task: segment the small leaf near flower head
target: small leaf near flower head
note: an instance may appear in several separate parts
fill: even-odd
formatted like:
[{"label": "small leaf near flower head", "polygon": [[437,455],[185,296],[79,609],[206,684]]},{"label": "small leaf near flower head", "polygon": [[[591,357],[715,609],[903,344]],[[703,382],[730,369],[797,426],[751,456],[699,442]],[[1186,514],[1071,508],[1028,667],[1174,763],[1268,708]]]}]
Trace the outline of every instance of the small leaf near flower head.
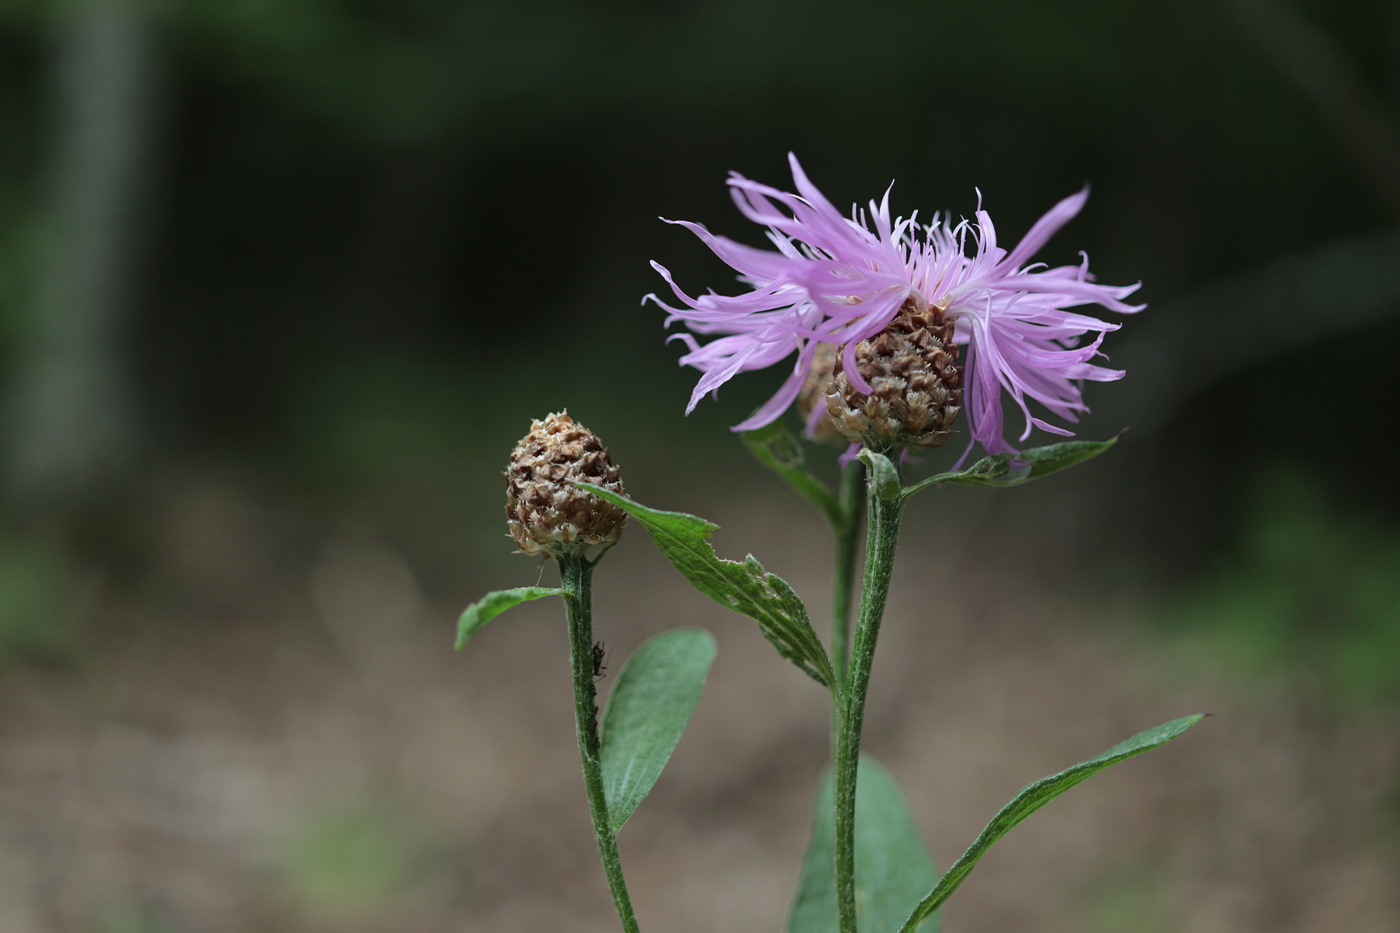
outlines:
[{"label": "small leaf near flower head", "polygon": [[969,485],[989,487],[1014,487],[1076,465],[1102,454],[1118,441],[1116,437],[1105,441],[1068,441],[1026,450],[1016,453],[1004,453],[983,458],[964,470],[940,473],[905,487],[902,494],[907,498],[929,486],[947,484]]},{"label": "small leaf near flower head", "polygon": [[901,497],[901,487],[898,472],[892,461],[885,455],[867,448],[862,448],[857,456],[870,470],[870,482],[873,486],[878,497],[885,500],[891,500]]},{"label": "small leaf near flower head", "polygon": [[645,527],[661,551],[696,589],[727,608],[753,618],[779,653],[814,679],[836,692],[838,683],[823,643],[813,628],[803,602],[789,584],[774,574],[767,572],[751,554],[741,563],[718,558],[708,540],[718,526],[704,519],[684,513],[654,510],[599,486],[579,481],[576,485],[624,509]]},{"label": "small leaf near flower head", "polygon": [[802,448],[781,421],[775,421],[755,430],[739,432],[744,445],[757,460],[780,477],[791,488],[823,513],[834,530],[842,528],[847,521],[836,496],[827,485],[806,469]]},{"label": "small leaf near flower head", "polygon": [[477,630],[499,614],[521,603],[549,596],[567,596],[566,590],[556,588],[531,587],[522,587],[513,589],[491,592],[480,600],[468,606],[459,619],[457,637],[455,647],[459,651]]}]

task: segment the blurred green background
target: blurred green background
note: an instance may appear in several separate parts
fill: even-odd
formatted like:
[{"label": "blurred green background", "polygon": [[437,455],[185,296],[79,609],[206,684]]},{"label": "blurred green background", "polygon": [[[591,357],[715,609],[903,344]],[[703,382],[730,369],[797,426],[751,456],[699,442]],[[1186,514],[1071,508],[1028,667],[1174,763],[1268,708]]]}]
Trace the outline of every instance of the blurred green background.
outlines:
[{"label": "blurred green background", "polygon": [[[731,273],[665,215],[759,244],[722,184],[730,169],[784,188],[789,150],[837,206],[892,192],[896,211],[971,213],[980,191],[1003,240],[1014,240],[1055,201],[1090,182],[1089,207],[1037,257],[1058,265],[1086,250],[1101,282],[1141,282],[1148,309],[1105,343],[1123,382],[1089,387],[1085,437],[1131,429],[1112,454],[1064,478],[1002,495],[949,489],[913,512],[901,579],[910,621],[872,713],[871,744],[905,781],[943,864],[1014,789],[1147,725],[1201,708],[1221,718],[1105,790],[988,860],[948,913],[949,930],[1395,930],[1400,914],[1400,508],[1394,416],[1400,394],[1400,9],[1379,0],[937,2],[504,0],[5,0],[0,9],[0,929],[20,931],[609,930],[570,751],[556,607],[529,607],[460,657],[450,654],[451,621],[479,593],[552,574],[508,552],[499,470],[531,419],[566,407],[610,445],[636,498],[720,520],[722,554],[753,552],[824,608],[826,547],[817,521],[744,455],[728,429],[775,389],[783,373],[746,374],[682,419],[692,380],[642,295],[664,285],[646,263],[661,260],[689,290],[728,288]],[[796,875],[809,793],[824,752],[820,702],[738,620],[689,597],[633,531],[611,592],[616,661],[647,634],[682,621],[717,628],[723,654],[693,730],[632,849],[642,918],[669,930],[776,929]],[[746,722],[727,703],[769,709],[780,733]]]}]

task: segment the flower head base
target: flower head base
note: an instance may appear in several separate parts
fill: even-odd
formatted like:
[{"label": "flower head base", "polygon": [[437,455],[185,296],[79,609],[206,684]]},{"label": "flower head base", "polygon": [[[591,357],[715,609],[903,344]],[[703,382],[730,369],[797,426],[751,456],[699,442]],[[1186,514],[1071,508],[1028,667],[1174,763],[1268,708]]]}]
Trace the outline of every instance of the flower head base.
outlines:
[{"label": "flower head base", "polygon": [[[679,306],[647,296],[671,313],[666,323],[683,322],[689,331],[673,335],[689,350],[679,361],[702,371],[686,411],[739,372],[767,368],[796,355],[790,375],[777,394],[735,430],[759,428],[780,416],[801,393],[820,345],[839,347],[841,368],[856,394],[869,395],[876,390],[857,364],[858,347],[890,326],[905,307],[936,312],[953,327],[952,342],[963,347],[963,404],[969,419],[971,440],[992,453],[1014,450],[1004,439],[1003,391],[1024,414],[1023,442],[1034,427],[1064,436],[1072,433],[1031,412],[1031,401],[1068,423],[1087,410],[1079,387],[1083,380],[1112,381],[1124,374],[1093,363],[1104,335],[1119,326],[1066,309],[1092,303],[1122,314],[1142,309],[1122,301],[1139,287],[1095,284],[1086,264],[1051,268],[1028,262],[1033,254],[1084,206],[1087,190],[1060,201],[1009,251],[999,246],[990,216],[978,207],[973,219],[952,223],[936,215],[928,225],[891,215],[888,195],[846,218],[808,179],[794,157],[789,157],[797,193],[783,192],[732,173],[729,182],[740,213],[766,228],[773,251],[753,248],[713,234],[699,224],[680,221],[738,273],[749,290],[733,297],[711,293],[693,297],[680,289],[663,266],[652,264],[672,288]],[[703,345],[695,335],[718,335]]]},{"label": "flower head base", "polygon": [[618,470],[595,434],[563,413],[548,415],[544,421],[533,421],[530,432],[514,447],[506,473],[508,499],[506,509],[510,533],[522,552],[532,555],[543,554],[554,556],[571,551],[582,552],[595,545],[610,547],[619,539],[627,514],[621,509],[573,485],[579,479],[623,494]]},{"label": "flower head base", "polygon": [[872,387],[867,394],[856,389],[840,355],[836,356],[833,379],[825,398],[825,408],[841,434],[877,450],[932,449],[948,443],[961,399],[961,372],[957,364],[958,349],[953,340],[953,325],[935,308],[923,306],[910,299],[887,329],[855,346],[857,373]]}]

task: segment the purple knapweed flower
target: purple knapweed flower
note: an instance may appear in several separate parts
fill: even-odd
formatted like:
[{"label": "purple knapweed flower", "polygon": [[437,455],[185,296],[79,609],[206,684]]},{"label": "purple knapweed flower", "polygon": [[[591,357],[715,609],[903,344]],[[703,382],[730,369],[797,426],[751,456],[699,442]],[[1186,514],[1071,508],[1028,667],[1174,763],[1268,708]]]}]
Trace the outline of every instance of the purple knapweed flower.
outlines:
[{"label": "purple knapweed flower", "polygon": [[[1113,381],[1124,374],[1093,363],[1105,334],[1119,326],[1066,309],[1091,303],[1124,314],[1144,308],[1122,302],[1139,287],[1096,285],[1084,257],[1078,265],[1051,268],[1028,260],[1085,205],[1088,188],[1059,202],[1009,251],[999,247],[991,217],[979,206],[974,219],[953,224],[936,214],[928,225],[890,215],[888,189],[880,202],[844,217],[809,180],[792,154],[789,158],[797,194],[781,191],[732,173],[728,180],[736,206],[748,219],[765,226],[774,250],[757,249],[714,234],[695,222],[671,221],[689,229],[737,272],[749,291],[731,297],[710,292],[693,298],[680,289],[664,266],[651,262],[680,300],[680,308],[646,295],[670,313],[667,324],[682,320],[689,332],[672,335],[689,349],[679,362],[703,371],[685,411],[740,372],[767,368],[797,353],[791,375],[770,400],[734,430],[753,430],[778,418],[798,397],[820,342],[844,346],[843,369],[858,392],[872,391],[855,366],[855,346],[885,329],[908,300],[935,309],[954,324],[954,341],[964,347],[964,402],[973,444],[980,443],[990,454],[1015,450],[1003,438],[1002,391],[1006,390],[1026,418],[1021,442],[1036,428],[1067,437],[1073,433],[1031,413],[1031,400],[1069,423],[1086,410],[1079,385],[1084,380]],[[720,335],[702,345],[696,335]]]}]

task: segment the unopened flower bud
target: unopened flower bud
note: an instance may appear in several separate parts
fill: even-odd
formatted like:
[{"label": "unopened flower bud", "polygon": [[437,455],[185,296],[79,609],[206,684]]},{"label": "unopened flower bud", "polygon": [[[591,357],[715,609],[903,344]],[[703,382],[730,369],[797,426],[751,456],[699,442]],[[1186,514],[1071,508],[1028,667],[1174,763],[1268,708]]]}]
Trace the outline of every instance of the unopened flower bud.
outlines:
[{"label": "unopened flower bud", "polygon": [[849,438],[887,449],[936,448],[947,442],[960,407],[962,374],[958,366],[958,349],[953,340],[953,323],[945,319],[940,308],[909,300],[885,330],[855,347],[856,366],[873,390],[868,396],[855,389],[843,369],[841,353],[836,356],[833,381],[826,395],[827,410],[839,431]]},{"label": "unopened flower bud", "polygon": [[584,481],[623,495],[618,468],[612,464],[608,452],[593,433],[563,412],[549,415],[542,421],[533,421],[530,432],[514,447],[506,473],[508,499],[506,509],[510,533],[522,552],[532,555],[582,551],[597,544],[608,548],[618,540],[627,515],[624,510],[574,485],[574,481]]}]

